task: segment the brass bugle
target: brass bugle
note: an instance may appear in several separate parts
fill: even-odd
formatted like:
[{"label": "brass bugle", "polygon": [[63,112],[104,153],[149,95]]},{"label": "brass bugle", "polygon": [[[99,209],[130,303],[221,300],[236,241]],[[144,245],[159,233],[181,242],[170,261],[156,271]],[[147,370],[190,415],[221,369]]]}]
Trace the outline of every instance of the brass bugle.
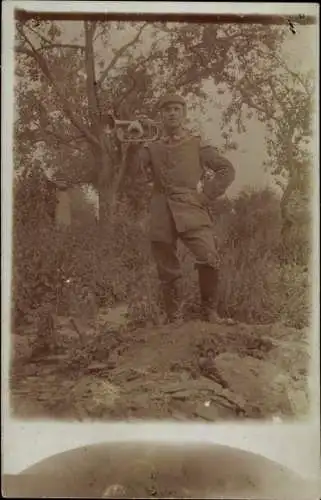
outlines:
[{"label": "brass bugle", "polygon": [[111,114],[109,114],[107,122],[110,132],[115,132],[119,141],[123,143],[135,143],[154,142],[160,137],[161,131],[161,125],[157,122],[145,116],[139,116],[134,120],[121,120],[117,119]]}]

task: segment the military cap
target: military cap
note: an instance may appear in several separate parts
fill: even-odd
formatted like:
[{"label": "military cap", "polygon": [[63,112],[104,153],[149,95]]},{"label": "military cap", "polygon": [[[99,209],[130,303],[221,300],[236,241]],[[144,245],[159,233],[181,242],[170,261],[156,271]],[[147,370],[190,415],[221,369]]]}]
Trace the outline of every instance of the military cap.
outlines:
[{"label": "military cap", "polygon": [[174,104],[180,104],[184,106],[186,106],[186,103],[184,99],[179,95],[175,93],[170,92],[170,93],[165,94],[161,99],[159,103],[159,107],[160,109],[164,107],[165,105],[173,103]]}]

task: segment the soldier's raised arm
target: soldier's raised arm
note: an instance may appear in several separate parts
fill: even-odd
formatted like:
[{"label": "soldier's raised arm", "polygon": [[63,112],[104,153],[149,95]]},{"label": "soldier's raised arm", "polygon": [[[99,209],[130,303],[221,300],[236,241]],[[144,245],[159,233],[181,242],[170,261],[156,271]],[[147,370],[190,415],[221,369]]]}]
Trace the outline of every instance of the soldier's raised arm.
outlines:
[{"label": "soldier's raised arm", "polygon": [[211,198],[216,198],[223,195],[229,186],[231,185],[235,178],[235,170],[231,162],[221,155],[214,147],[207,143],[200,142],[200,155],[201,163],[205,171],[208,170],[213,173],[212,177],[204,186],[204,193]]}]

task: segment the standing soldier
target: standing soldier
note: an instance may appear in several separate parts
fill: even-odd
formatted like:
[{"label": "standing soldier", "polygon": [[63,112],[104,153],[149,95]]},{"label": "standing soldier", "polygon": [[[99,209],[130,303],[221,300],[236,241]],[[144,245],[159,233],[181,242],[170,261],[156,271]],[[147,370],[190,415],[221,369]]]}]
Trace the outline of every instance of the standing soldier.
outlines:
[{"label": "standing soldier", "polygon": [[[212,222],[206,205],[209,200],[223,195],[235,178],[234,168],[228,160],[219,155],[213,147],[203,144],[199,136],[193,135],[183,126],[186,116],[186,103],[180,95],[168,94],[161,99],[160,104],[164,135],[160,140],[146,144],[137,151],[134,145],[130,148],[128,158],[131,163],[136,159],[143,168],[151,168],[154,184],[151,205],[151,221],[150,234],[152,254],[155,260],[163,294],[166,311],[169,321],[175,321],[180,319],[178,283],[181,276],[180,264],[177,255],[177,242],[179,238],[195,257],[199,280],[203,319],[210,322],[223,322],[217,312],[217,294],[219,274],[219,259],[213,233]],[[138,123],[131,125],[130,130],[143,132]],[[206,180],[209,173],[212,180]]]}]

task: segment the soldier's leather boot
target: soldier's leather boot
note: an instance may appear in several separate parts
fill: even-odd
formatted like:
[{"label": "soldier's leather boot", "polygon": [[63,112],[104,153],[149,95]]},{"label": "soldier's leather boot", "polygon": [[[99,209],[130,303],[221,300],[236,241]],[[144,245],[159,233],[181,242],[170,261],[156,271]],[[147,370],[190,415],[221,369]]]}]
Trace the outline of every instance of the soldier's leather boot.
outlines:
[{"label": "soldier's leather boot", "polygon": [[183,322],[183,315],[181,309],[180,296],[179,291],[179,287],[177,281],[167,284],[162,284],[163,299],[168,322],[171,323],[179,324]]},{"label": "soldier's leather boot", "polygon": [[212,267],[203,265],[198,267],[199,284],[201,299],[202,314],[202,318],[206,321],[211,323],[224,324],[229,324],[233,321],[229,318],[221,318],[217,311],[217,296],[219,275],[218,270]]}]

